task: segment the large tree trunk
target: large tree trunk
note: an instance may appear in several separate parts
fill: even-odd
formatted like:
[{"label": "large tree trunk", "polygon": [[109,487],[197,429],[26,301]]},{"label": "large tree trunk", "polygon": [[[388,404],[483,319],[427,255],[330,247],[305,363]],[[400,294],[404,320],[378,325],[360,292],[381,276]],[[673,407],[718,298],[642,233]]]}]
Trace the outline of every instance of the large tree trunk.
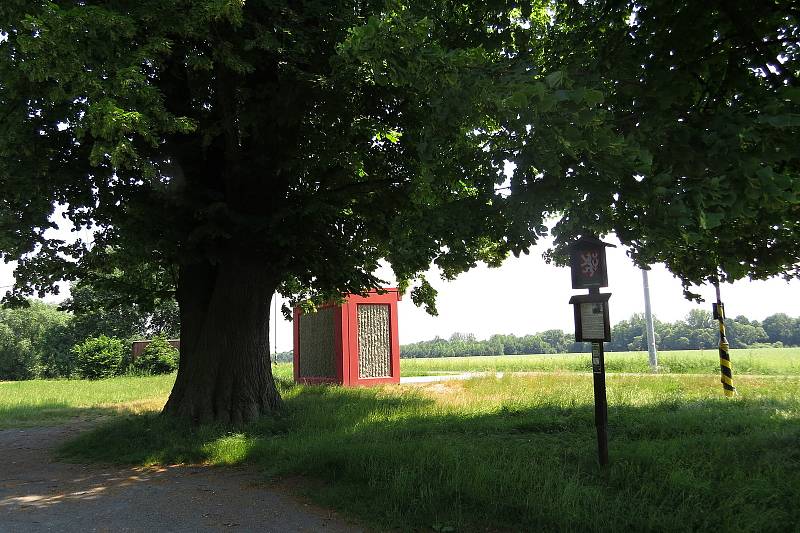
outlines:
[{"label": "large tree trunk", "polygon": [[251,421],[264,414],[271,413],[281,407],[281,400],[274,383],[269,360],[269,335],[270,301],[278,282],[269,275],[264,263],[244,253],[229,254],[218,266],[207,263],[183,265],[180,270],[177,295],[181,314],[181,337],[180,364],[175,384],[163,414],[189,419],[194,423],[217,422],[238,424]]}]

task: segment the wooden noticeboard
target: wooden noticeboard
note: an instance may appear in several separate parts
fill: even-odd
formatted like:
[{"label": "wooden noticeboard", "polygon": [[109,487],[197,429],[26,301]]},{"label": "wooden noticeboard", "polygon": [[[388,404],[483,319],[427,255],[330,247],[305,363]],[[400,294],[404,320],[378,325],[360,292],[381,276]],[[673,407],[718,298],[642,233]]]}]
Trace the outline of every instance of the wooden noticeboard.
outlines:
[{"label": "wooden noticeboard", "polygon": [[611,341],[608,303],[611,293],[596,293],[598,294],[577,295],[570,298],[570,303],[574,305],[575,331],[575,342],[596,341]]}]

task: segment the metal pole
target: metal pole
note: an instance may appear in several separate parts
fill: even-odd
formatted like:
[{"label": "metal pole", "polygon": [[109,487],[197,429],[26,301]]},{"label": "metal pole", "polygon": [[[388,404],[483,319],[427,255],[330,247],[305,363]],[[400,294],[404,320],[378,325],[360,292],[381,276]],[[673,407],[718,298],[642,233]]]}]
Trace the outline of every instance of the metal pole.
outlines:
[{"label": "metal pole", "polygon": [[719,326],[719,350],[721,377],[724,393],[726,397],[732,397],[737,391],[733,385],[732,372],[732,367],[729,352],[729,344],[727,341],[724,321],[725,317],[724,306],[721,299],[719,284],[718,279],[713,282],[715,288],[717,301],[713,306],[713,317],[718,320]]},{"label": "metal pole", "polygon": [[592,342],[592,357],[594,392],[595,414],[595,422],[597,434],[598,450],[598,458],[601,466],[605,466],[609,464],[608,450],[607,423],[608,418],[607,409],[606,384],[605,377],[603,342]]},{"label": "metal pole", "polygon": [[645,307],[645,319],[646,325],[645,338],[647,343],[649,358],[649,364],[652,372],[657,372],[658,366],[657,355],[651,305],[650,298],[648,272],[646,269],[642,269],[643,287]]},{"label": "metal pole", "polygon": [[275,293],[273,303],[273,328],[274,332],[273,341],[273,364],[277,364],[277,307],[278,295],[279,294]]}]

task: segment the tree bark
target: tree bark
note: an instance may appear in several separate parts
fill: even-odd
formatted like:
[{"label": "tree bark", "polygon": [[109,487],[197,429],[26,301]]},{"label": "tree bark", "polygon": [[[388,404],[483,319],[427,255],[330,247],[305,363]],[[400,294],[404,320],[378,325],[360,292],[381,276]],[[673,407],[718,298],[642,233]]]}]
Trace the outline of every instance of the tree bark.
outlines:
[{"label": "tree bark", "polygon": [[273,379],[269,358],[269,336],[270,302],[277,285],[275,277],[270,275],[263,262],[245,252],[228,254],[220,264],[201,263],[181,266],[177,294],[181,315],[181,349],[178,375],[169,399],[163,410],[163,414],[188,419],[197,424],[211,422],[238,424],[250,422],[262,415],[272,413],[281,408],[282,403]]}]

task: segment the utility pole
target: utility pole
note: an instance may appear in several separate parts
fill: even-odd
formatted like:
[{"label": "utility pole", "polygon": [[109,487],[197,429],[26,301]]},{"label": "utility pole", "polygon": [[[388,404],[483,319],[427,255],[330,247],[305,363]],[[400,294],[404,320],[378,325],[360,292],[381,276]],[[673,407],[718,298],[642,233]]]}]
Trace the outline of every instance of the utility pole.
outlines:
[{"label": "utility pole", "polygon": [[645,307],[645,338],[647,343],[649,358],[649,364],[652,372],[658,372],[658,364],[653,321],[650,297],[648,271],[647,269],[642,269],[643,287]]},{"label": "utility pole", "polygon": [[272,357],[273,364],[277,364],[277,311],[278,293],[276,292],[273,297],[273,311],[272,315],[274,336],[273,334],[273,359]]}]

